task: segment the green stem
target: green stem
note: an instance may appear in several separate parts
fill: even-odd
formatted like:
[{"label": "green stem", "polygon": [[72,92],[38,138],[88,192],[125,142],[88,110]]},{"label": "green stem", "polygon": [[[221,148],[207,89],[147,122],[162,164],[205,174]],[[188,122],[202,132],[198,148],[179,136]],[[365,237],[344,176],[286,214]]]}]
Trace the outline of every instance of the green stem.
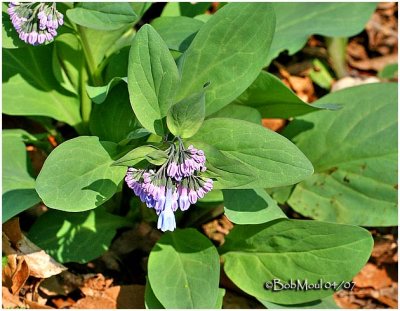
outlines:
[{"label": "green stem", "polygon": [[81,77],[81,85],[80,89],[81,105],[81,114],[83,122],[84,127],[88,128],[88,124],[90,117],[92,107],[92,103],[86,92],[86,86],[88,78],[87,72],[85,68],[83,67],[82,66]]},{"label": "green stem", "polygon": [[91,52],[84,28],[80,26],[78,26],[78,30],[79,32],[82,45],[88,69],[91,79],[91,80],[94,85],[94,86],[98,86],[103,85],[102,79],[101,78],[98,74],[96,70],[96,65]]},{"label": "green stem", "polygon": [[348,72],[346,66],[346,49],[348,38],[342,37],[326,37],[327,49],[332,63],[332,67],[336,74],[339,79],[344,77],[348,75]]}]

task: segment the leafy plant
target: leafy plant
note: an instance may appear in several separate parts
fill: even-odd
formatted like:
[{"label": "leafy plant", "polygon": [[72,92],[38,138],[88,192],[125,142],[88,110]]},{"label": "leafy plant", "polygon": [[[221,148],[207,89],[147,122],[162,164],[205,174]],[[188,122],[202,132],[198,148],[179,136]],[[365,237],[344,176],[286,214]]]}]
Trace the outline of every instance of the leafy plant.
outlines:
[{"label": "leafy plant", "polygon": [[[87,262],[101,255],[109,246],[118,229],[145,221],[165,232],[149,254],[145,301],[147,308],[221,308],[224,289],[220,287],[220,268],[242,290],[268,307],[307,306],[332,307],[333,288],[308,291],[269,291],[263,285],[276,277],[284,282],[292,279],[338,283],[350,280],[368,260],[373,242],[370,233],[359,226],[392,226],[397,224],[397,118],[397,83],[379,83],[355,87],[329,94],[310,104],[303,101],[264,67],[285,50],[292,54],[299,50],[311,34],[345,37],[360,32],[376,6],[371,3],[270,4],[264,3],[231,3],[221,6],[213,15],[203,15],[211,3],[168,3],[160,16],[148,24],[139,22],[151,3],[57,3],[57,11],[50,11],[43,5],[9,4],[8,15],[15,16],[11,23],[3,4],[3,114],[30,117],[44,129],[40,135],[20,130],[3,130],[3,223],[41,201],[50,209],[35,221],[29,233],[29,238],[61,262]],[[236,225],[222,246],[216,246],[195,228],[212,218],[199,217],[205,211],[221,215],[221,203],[227,217]],[[28,35],[27,43],[20,41],[14,28],[42,22],[39,14],[58,19],[59,36],[40,45]],[[37,177],[30,167],[24,144],[44,150],[48,155]],[[266,117],[293,119],[281,134],[262,127],[261,120]],[[282,205],[288,206],[312,220],[289,220]],[[57,147],[53,149],[46,140],[49,136],[55,138]],[[24,14],[30,14],[31,21],[24,21]]]}]

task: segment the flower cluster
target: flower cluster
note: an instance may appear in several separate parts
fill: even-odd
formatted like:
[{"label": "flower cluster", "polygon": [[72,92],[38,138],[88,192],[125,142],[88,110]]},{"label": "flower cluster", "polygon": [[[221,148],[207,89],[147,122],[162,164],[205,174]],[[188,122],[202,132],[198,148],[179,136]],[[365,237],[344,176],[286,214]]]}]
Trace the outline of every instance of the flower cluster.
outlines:
[{"label": "flower cluster", "polygon": [[150,208],[154,208],[159,217],[157,227],[163,231],[167,230],[172,231],[176,228],[176,225],[174,213],[178,208],[183,211],[187,210],[191,204],[195,204],[199,198],[203,198],[205,194],[213,189],[213,183],[212,179],[205,179],[198,175],[206,170],[205,163],[206,159],[203,151],[195,148],[191,145],[186,150],[180,140],[178,147],[173,144],[166,151],[168,155],[168,160],[157,170],[128,168],[125,180],[127,184],[141,200]]},{"label": "flower cluster", "polygon": [[57,30],[59,26],[63,25],[63,15],[57,11],[55,1],[52,5],[48,5],[45,3],[36,3],[10,2],[7,12],[10,15],[11,21],[21,40],[32,45],[38,45],[52,41],[57,34]]}]

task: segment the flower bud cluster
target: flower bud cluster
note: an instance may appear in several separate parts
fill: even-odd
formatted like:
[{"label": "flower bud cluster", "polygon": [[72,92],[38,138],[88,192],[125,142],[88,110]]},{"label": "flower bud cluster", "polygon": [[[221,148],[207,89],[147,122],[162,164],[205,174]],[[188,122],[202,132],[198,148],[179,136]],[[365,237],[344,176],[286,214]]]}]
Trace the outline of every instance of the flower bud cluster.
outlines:
[{"label": "flower bud cluster", "polygon": [[191,145],[186,150],[180,140],[177,148],[173,143],[166,151],[168,155],[168,160],[156,170],[150,169],[137,169],[132,167],[128,168],[125,180],[127,184],[147,207],[154,209],[159,217],[157,227],[163,231],[173,231],[176,227],[176,223],[174,213],[178,208],[183,211],[187,210],[191,204],[195,204],[199,198],[203,198],[205,194],[212,190],[213,186],[213,179],[203,179],[198,173],[206,171],[205,163],[206,159],[203,151],[195,148]]},{"label": "flower bud cluster", "polygon": [[28,44],[37,45],[52,41],[57,34],[57,30],[59,26],[63,25],[63,14],[57,11],[55,2],[50,5],[43,3],[31,2],[33,3],[19,2],[10,2],[7,11],[9,15],[13,26],[18,33],[20,39]]}]

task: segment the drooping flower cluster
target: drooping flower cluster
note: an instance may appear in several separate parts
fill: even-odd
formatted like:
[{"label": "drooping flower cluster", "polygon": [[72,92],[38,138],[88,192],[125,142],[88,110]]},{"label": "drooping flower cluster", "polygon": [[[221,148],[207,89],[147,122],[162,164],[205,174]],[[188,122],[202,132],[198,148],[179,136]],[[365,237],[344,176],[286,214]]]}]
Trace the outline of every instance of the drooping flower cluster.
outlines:
[{"label": "drooping flower cluster", "polygon": [[176,223],[174,213],[178,208],[184,211],[188,209],[191,204],[195,204],[199,198],[203,198],[205,194],[213,189],[213,179],[203,179],[198,173],[206,171],[205,163],[206,159],[203,151],[195,148],[192,145],[185,149],[180,139],[178,147],[173,144],[166,151],[168,155],[168,160],[156,170],[137,169],[129,167],[125,179],[128,185],[141,200],[150,208],[154,208],[159,217],[157,227],[163,231],[173,231],[176,227]]},{"label": "drooping flower cluster", "polygon": [[7,10],[14,28],[18,32],[20,40],[32,45],[38,45],[52,41],[57,34],[57,30],[59,26],[63,25],[63,14],[57,11],[55,1],[50,5],[43,3],[31,2],[33,3],[19,2],[10,2]]}]

